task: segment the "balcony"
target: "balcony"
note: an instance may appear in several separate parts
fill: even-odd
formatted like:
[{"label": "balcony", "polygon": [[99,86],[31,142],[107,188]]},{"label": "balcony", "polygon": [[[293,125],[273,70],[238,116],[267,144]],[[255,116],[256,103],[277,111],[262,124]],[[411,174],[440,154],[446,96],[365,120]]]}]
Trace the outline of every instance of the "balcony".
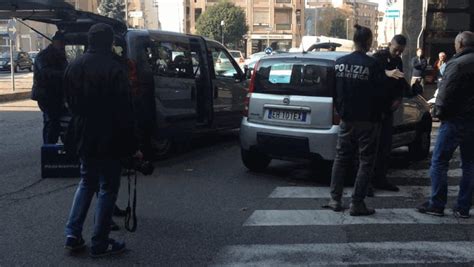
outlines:
[{"label": "balcony", "polygon": [[254,7],[264,7],[268,8],[269,6],[269,1],[267,0],[254,0],[253,5],[254,3]]},{"label": "balcony", "polygon": [[292,24],[275,24],[275,28],[273,28],[277,31],[291,31],[292,29]]},{"label": "balcony", "polygon": [[292,0],[275,0],[275,8],[292,8]]},{"label": "balcony", "polygon": [[269,25],[265,24],[254,24],[252,28],[252,31],[255,32],[262,33],[266,33],[273,31],[273,29],[271,29],[270,30]]}]

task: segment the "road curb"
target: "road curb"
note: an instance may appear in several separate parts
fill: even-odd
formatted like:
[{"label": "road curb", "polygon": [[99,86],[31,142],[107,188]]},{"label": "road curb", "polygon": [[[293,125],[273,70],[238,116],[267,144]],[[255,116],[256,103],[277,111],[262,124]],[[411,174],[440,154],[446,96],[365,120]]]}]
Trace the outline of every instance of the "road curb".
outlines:
[{"label": "road curb", "polygon": [[21,100],[30,99],[31,95],[31,91],[23,91],[25,92],[20,92],[5,94],[0,94],[0,103],[10,102],[15,101]]}]

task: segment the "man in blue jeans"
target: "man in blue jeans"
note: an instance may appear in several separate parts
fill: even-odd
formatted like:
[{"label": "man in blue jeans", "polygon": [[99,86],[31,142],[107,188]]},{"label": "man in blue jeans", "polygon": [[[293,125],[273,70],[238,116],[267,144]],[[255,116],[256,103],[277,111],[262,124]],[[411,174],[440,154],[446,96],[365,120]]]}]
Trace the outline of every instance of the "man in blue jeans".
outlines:
[{"label": "man in blue jeans", "polygon": [[72,117],[66,138],[66,148],[69,152],[78,154],[81,160],[81,180],[75,195],[66,228],[66,241],[65,248],[73,251],[83,249],[85,242],[82,237],[83,225],[92,199],[97,191],[98,197],[95,215],[95,223],[90,252],[91,256],[96,257],[113,254],[118,254],[125,251],[125,244],[109,238],[110,226],[120,184],[121,167],[120,160],[124,158],[134,157],[142,158],[136,140],[130,89],[127,72],[114,57],[112,50],[114,35],[113,29],[108,25],[100,23],[91,27],[88,34],[88,51],[69,65],[66,70],[65,77],[65,85],[67,102],[71,111]]},{"label": "man in blue jeans", "polygon": [[447,64],[443,79],[440,83],[435,105],[435,116],[442,120],[433,154],[430,172],[432,183],[432,191],[430,199],[416,208],[419,212],[437,216],[443,216],[445,207],[447,203],[447,174],[449,167],[449,162],[456,149],[460,146],[463,176],[460,182],[460,188],[457,202],[453,209],[454,215],[460,218],[470,218],[469,210],[472,204],[472,195],[474,187],[474,92],[473,88],[474,78],[474,34],[470,32],[462,32],[456,37],[455,42],[456,55]]}]

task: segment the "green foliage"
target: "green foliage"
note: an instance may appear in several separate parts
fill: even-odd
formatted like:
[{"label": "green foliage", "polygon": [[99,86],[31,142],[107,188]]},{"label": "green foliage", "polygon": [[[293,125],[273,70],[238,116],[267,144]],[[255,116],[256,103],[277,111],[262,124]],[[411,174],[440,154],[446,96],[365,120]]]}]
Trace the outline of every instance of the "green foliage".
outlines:
[{"label": "green foliage", "polygon": [[[319,13],[319,17],[317,23],[317,31],[318,35],[322,35],[341,38],[346,38],[346,18],[350,17],[350,12],[346,10],[337,8],[330,7],[328,8],[323,8]],[[349,35],[350,37],[353,31],[350,23],[349,26]]]},{"label": "green foliage", "polygon": [[340,17],[336,17],[331,23],[331,25],[329,33],[330,36],[345,39],[346,37],[346,20]]},{"label": "green foliage", "polygon": [[126,8],[124,0],[102,0],[98,8],[99,14],[100,14],[104,16],[118,20],[122,22],[125,22],[125,8]]},{"label": "green foliage", "polygon": [[233,3],[226,1],[222,1],[217,4],[208,8],[198,19],[196,27],[198,34],[220,41],[221,41],[221,23],[222,19],[225,23],[223,29],[225,43],[237,43],[244,38],[241,37],[246,34],[248,30],[245,17],[245,13],[243,9],[234,5]]}]

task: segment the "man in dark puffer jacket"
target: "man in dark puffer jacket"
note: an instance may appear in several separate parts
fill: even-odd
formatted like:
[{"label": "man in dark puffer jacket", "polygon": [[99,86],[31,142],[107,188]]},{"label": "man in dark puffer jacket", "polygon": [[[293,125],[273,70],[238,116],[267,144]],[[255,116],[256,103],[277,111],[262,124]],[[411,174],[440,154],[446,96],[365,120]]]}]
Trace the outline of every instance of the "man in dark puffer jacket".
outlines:
[{"label": "man in dark puffer jacket", "polygon": [[432,184],[432,191],[430,199],[417,208],[419,212],[437,216],[443,216],[445,206],[447,202],[447,174],[449,167],[449,162],[456,149],[460,146],[463,176],[460,182],[460,189],[456,205],[453,210],[456,217],[463,218],[470,218],[469,212],[472,202],[472,195],[474,188],[474,89],[474,34],[470,32],[462,32],[456,37],[455,42],[456,55],[447,64],[443,79],[440,83],[435,105],[435,116],[442,120],[433,154],[430,172]]},{"label": "man in dark puffer jacket", "polygon": [[88,37],[89,47],[86,53],[68,66],[65,75],[65,83],[67,102],[72,114],[72,119],[68,131],[66,146],[69,152],[78,154],[81,160],[81,181],[76,192],[66,228],[66,249],[77,250],[83,248],[85,243],[82,237],[82,228],[93,196],[99,190],[95,219],[95,224],[90,253],[93,257],[122,253],[125,249],[125,244],[109,239],[109,234],[112,215],[120,184],[121,166],[120,159],[130,157],[134,154],[139,158],[144,157],[138,149],[137,140],[134,133],[135,129],[129,82],[126,70],[114,57],[112,53],[112,45],[114,38],[113,29],[108,25],[99,23],[90,28]]}]

